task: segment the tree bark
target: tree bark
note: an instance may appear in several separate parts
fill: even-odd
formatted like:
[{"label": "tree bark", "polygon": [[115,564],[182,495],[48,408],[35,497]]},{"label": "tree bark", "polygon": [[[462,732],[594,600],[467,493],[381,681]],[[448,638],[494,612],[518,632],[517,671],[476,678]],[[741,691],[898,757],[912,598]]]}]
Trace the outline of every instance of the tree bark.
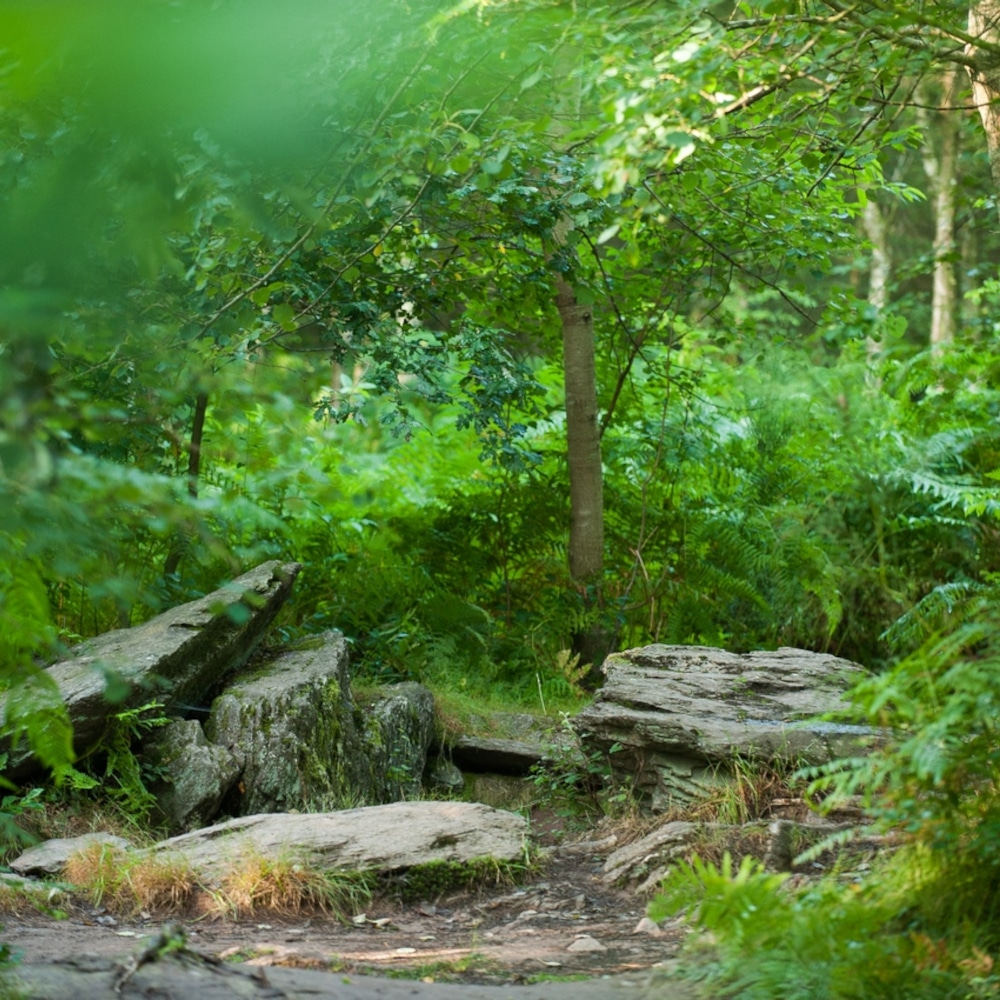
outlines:
[{"label": "tree bark", "polygon": [[[989,161],[995,190],[1000,194],[1000,102],[1000,56],[970,45],[966,53],[974,58],[977,65],[969,70],[974,101],[978,108],[986,136]],[[971,36],[995,43],[1000,43],[1000,0],[976,0],[970,5],[968,31]],[[1000,213],[1000,198],[996,202]]]},{"label": "tree bark", "polygon": [[[868,302],[877,313],[882,314],[888,303],[888,294],[892,265],[888,223],[884,213],[877,202],[869,195],[862,213],[862,223],[865,235],[871,246],[872,250],[869,268]],[[869,336],[866,342],[866,348],[869,360],[874,360],[882,347],[875,339]]]},{"label": "tree bark", "polygon": [[[926,132],[923,150],[924,171],[930,183],[935,219],[932,315],[930,345],[933,351],[940,351],[942,347],[954,341],[957,311],[957,281],[955,255],[956,178],[960,139],[959,124],[953,113],[945,111],[925,119]],[[944,74],[941,101],[943,107],[951,107],[956,101],[958,90],[956,69],[952,67]]]},{"label": "tree bark", "polygon": [[[197,498],[199,485],[201,451],[208,399],[207,393],[201,391],[196,398],[192,421],[188,460],[187,487],[189,495],[193,498]],[[185,536],[176,530],[172,537],[170,547],[164,566],[164,575],[169,577],[176,573],[187,547]]]},{"label": "tree bark", "polygon": [[570,499],[569,569],[574,581],[599,584],[603,568],[604,533],[603,524],[603,479],[598,415],[593,314],[591,307],[579,304],[571,285],[561,276],[556,279],[556,302],[562,326]]}]

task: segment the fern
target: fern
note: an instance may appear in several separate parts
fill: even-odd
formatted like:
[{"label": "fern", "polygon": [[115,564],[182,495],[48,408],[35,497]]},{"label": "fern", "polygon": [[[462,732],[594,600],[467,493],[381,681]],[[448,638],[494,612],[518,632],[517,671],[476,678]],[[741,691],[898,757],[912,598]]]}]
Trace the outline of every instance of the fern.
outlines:
[{"label": "fern", "polygon": [[943,628],[949,619],[959,623],[969,619],[987,601],[995,601],[1000,595],[1000,585],[995,581],[989,584],[966,580],[940,584],[902,615],[880,636],[897,650],[910,647],[926,639]]}]

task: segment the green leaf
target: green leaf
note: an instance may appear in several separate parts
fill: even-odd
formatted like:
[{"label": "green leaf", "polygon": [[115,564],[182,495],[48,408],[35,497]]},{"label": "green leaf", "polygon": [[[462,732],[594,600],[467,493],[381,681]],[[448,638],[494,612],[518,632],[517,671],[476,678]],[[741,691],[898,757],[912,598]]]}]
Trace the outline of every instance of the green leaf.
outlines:
[{"label": "green leaf", "polygon": [[295,330],[297,326],[295,319],[295,311],[291,306],[286,303],[281,303],[273,308],[272,313],[272,317],[283,329],[290,332]]}]

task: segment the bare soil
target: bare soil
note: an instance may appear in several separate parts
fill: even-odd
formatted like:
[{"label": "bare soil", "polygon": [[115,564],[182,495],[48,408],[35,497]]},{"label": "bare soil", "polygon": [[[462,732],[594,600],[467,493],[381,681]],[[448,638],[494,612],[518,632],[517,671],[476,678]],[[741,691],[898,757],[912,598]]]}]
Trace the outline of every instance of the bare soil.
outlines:
[{"label": "bare soil", "polygon": [[[305,969],[334,973],[330,992],[300,994],[347,997],[345,983],[354,983],[359,996],[388,996],[385,977],[409,979],[409,995],[444,998],[453,992],[434,992],[434,984],[462,983],[479,987],[505,985],[502,995],[525,1000],[556,995],[553,985],[530,987],[526,984],[585,977],[592,982],[583,995],[598,997],[618,995],[611,987],[646,984],[675,957],[684,932],[679,924],[637,931],[645,909],[645,900],[600,882],[604,853],[599,842],[558,844],[550,827],[548,853],[538,873],[522,886],[446,893],[438,899],[408,904],[384,895],[349,922],[311,913],[292,920],[263,916],[250,920],[181,919],[189,950],[198,955],[268,969]],[[64,920],[31,913],[4,916],[1,937],[28,966],[87,955],[113,958],[137,949],[142,939],[158,930],[164,922],[153,915],[121,920],[88,905],[70,904]],[[563,983],[568,996],[579,997],[584,983]]]}]

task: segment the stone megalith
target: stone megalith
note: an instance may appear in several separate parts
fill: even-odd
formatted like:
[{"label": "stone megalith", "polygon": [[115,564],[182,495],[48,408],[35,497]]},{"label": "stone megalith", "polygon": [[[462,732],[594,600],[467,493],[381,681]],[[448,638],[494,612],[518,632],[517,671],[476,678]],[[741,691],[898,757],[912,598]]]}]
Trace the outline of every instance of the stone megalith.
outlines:
[{"label": "stone megalith", "polygon": [[205,825],[215,817],[223,798],[239,777],[241,763],[239,758],[227,748],[208,742],[199,721],[193,720],[175,720],[151,732],[142,742],[141,759],[160,778],[149,785],[149,791],[156,797],[159,815],[173,831],[185,831]]},{"label": "stone megalith", "polygon": [[643,804],[657,812],[688,801],[725,773],[719,765],[736,758],[814,764],[857,753],[877,735],[868,727],[811,721],[817,716],[845,708],[844,692],[864,674],[858,665],[831,655],[790,648],[737,654],[710,647],[656,644],[609,655],[602,668],[607,680],[593,703],[574,718],[574,727],[588,747],[605,752],[620,748],[609,757],[616,780],[634,784]]},{"label": "stone megalith", "polygon": [[[138,626],[104,633],[74,649],[72,657],[46,668],[58,686],[73,726],[74,748],[79,755],[87,751],[101,738],[110,715],[160,697],[170,709],[171,704],[197,704],[249,658],[288,596],[301,566],[270,560],[202,598],[171,609]],[[5,778],[19,780],[41,769],[23,742],[12,748],[6,740],[0,748],[9,754]],[[127,689],[126,697],[111,705],[105,697],[108,676]]]},{"label": "stone megalith", "polygon": [[231,751],[240,762],[239,786],[223,804],[234,815],[289,811],[324,811],[358,805],[384,803],[416,793],[425,764],[433,720],[433,697],[427,689],[415,684],[396,685],[364,710],[351,697],[347,643],[341,633],[327,632],[254,668],[229,684],[213,703],[204,731],[209,741]]}]

